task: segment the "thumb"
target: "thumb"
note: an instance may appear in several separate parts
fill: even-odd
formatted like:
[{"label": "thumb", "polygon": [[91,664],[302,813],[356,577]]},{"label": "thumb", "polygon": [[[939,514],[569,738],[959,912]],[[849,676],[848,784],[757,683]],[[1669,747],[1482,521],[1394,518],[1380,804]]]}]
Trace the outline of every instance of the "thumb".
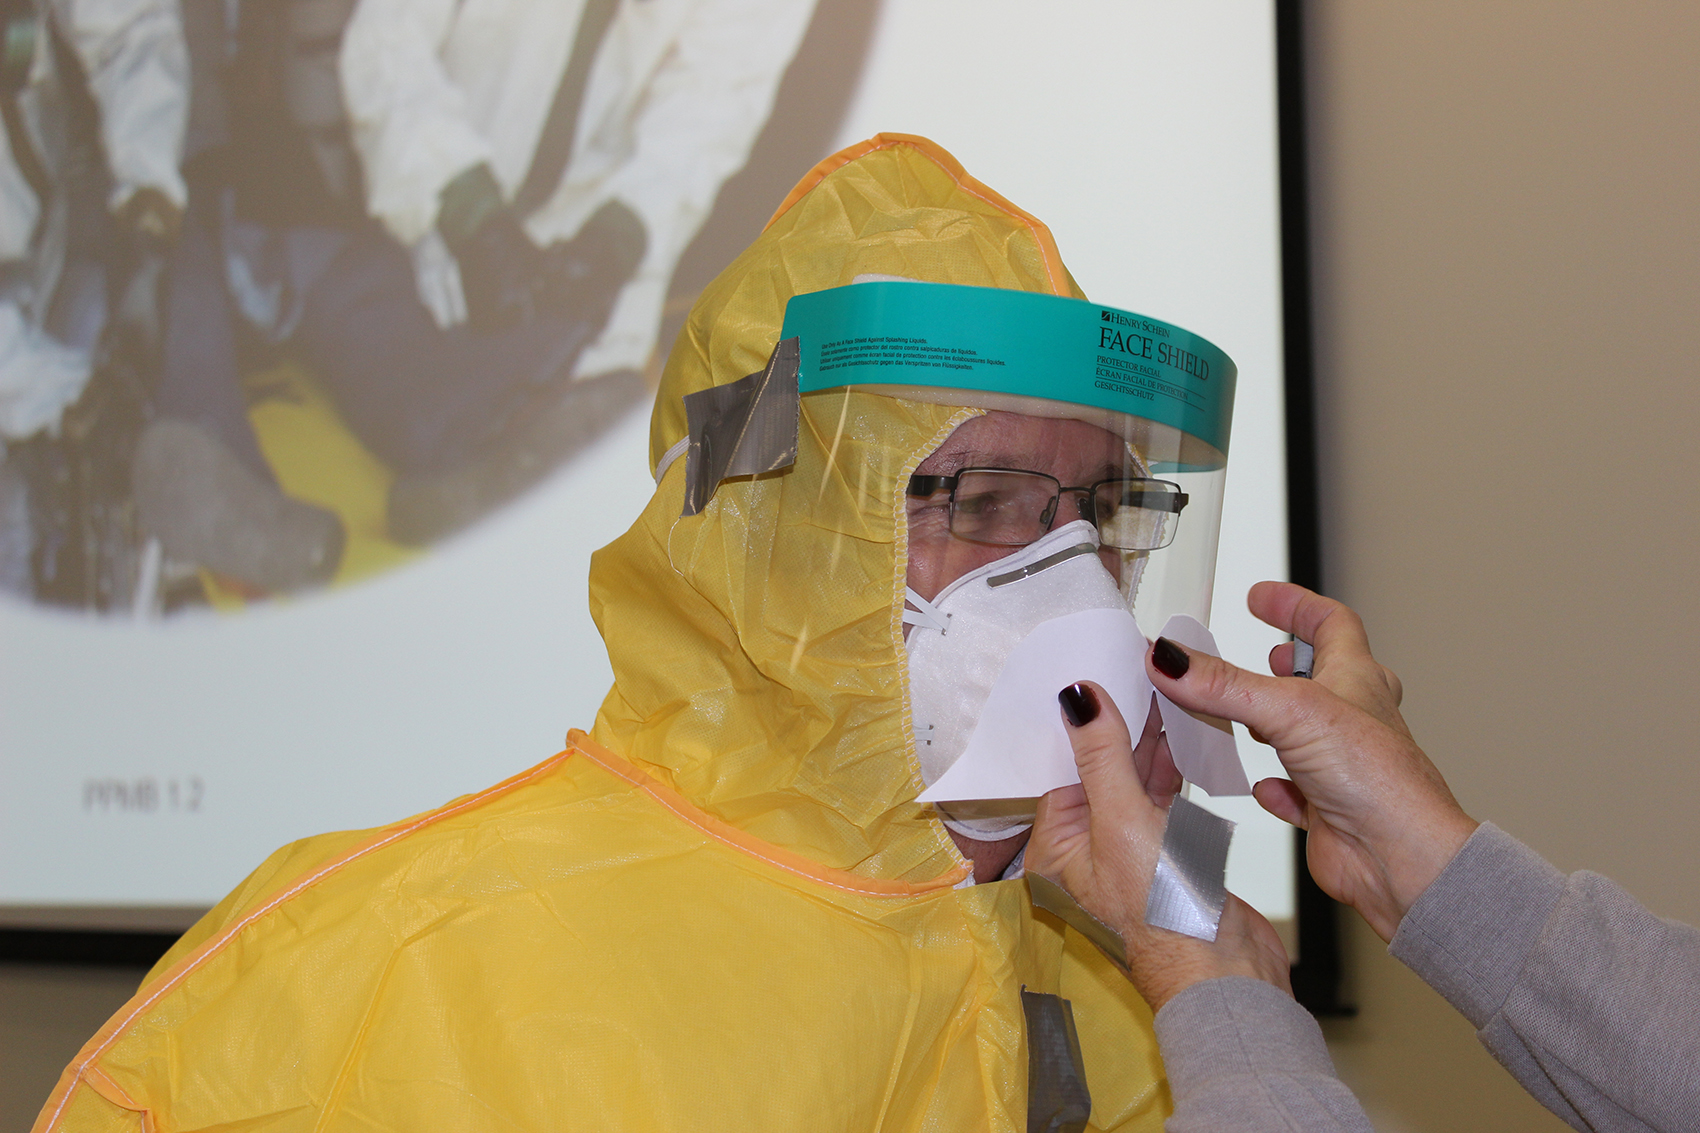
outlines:
[{"label": "thumb", "polygon": [[1058,695],[1080,778],[1091,807],[1117,809],[1142,792],[1134,760],[1129,730],[1118,708],[1102,687],[1093,682],[1083,681],[1066,687]]}]

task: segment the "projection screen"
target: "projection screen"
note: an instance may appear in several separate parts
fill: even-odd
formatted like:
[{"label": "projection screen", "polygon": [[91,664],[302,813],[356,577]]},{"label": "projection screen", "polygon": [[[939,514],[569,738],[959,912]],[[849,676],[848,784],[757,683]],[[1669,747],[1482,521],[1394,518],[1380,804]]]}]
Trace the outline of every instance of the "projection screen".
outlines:
[{"label": "projection screen", "polygon": [[[1047,223],[1088,297],[1196,329],[1235,358],[1240,374],[1212,624],[1226,657],[1258,670],[1278,636],[1244,612],[1248,585],[1288,570],[1274,16],[1271,0],[1062,0],[1041,6],[1010,0],[736,0],[423,4],[400,0],[157,0],[126,26],[77,27],[90,5],[42,3],[6,31],[31,54],[0,77],[6,129],[0,183],[0,924],[19,926],[181,929],[280,844],[323,830],[380,825],[491,784],[552,755],[570,727],[589,727],[612,676],[586,602],[588,556],[628,527],[651,493],[645,448],[654,381],[691,298],[757,231],[792,183],[829,152],[880,131],[925,134],[953,152],[971,173]],[[1248,800],[1200,800],[1239,822],[1228,883],[1285,928],[1294,918],[1292,835]],[[1252,780],[1279,770],[1270,753],[1239,733]]]}]

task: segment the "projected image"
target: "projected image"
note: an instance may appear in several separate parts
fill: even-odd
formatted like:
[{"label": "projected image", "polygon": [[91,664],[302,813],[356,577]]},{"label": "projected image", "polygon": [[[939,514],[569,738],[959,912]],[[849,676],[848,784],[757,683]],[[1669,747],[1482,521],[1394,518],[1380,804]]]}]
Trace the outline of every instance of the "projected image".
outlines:
[{"label": "projected image", "polygon": [[648,397],[668,296],[725,183],[747,165],[813,14],[814,0],[45,0],[6,4],[0,97],[0,592],[39,604],[148,615],[211,605],[228,609],[368,576],[398,564],[524,495]]},{"label": "projected image", "polygon": [[[185,928],[277,847],[317,831],[371,828],[483,789],[560,750],[566,730],[595,722],[615,677],[589,598],[592,553],[620,537],[653,499],[648,426],[658,367],[698,293],[750,246],[786,195],[821,159],[883,131],[925,135],[1053,230],[1070,273],[1092,299],[1198,330],[1240,366],[1210,628],[1228,659],[1255,668],[1282,636],[1251,618],[1242,597],[1255,580],[1282,576],[1287,558],[1274,6],[1263,0],[1066,5],[1050,20],[1016,0],[0,0],[0,776],[0,925]],[[1227,884],[1277,924],[1294,924],[1292,834],[1248,799],[1208,800],[1238,825]],[[1269,750],[1240,739],[1251,778],[1281,773]],[[648,649],[648,627],[612,628],[615,650]]]}]

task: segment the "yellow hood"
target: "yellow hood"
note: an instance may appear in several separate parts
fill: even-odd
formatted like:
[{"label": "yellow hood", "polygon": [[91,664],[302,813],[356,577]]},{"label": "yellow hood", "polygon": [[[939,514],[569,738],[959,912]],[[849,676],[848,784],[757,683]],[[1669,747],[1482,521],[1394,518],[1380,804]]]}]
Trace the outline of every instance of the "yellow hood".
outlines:
[{"label": "yellow hood", "polygon": [[[924,880],[959,869],[962,860],[930,809],[913,802],[922,785],[907,720],[901,627],[906,551],[903,486],[916,465],[973,412],[840,388],[803,396],[797,464],[783,474],[727,481],[703,514],[680,520],[685,460],[674,460],[635,527],[592,559],[592,609],[608,647],[616,678],[592,734],[721,819],[826,865],[880,878]],[[950,155],[926,139],[889,133],[822,161],[792,192],[758,239],[708,287],[695,305],[666,365],[651,428],[651,466],[686,434],[683,396],[762,369],[777,341],[789,297],[843,285],[866,273],[1084,297],[1062,264],[1047,227],[969,176]]]}]

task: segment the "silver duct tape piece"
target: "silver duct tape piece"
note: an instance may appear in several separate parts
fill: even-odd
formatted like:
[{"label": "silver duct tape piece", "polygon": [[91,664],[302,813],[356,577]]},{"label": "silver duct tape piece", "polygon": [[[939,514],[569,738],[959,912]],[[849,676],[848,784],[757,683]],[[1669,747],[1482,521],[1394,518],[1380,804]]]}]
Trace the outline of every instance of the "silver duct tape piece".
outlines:
[{"label": "silver duct tape piece", "polygon": [[1096,946],[1117,965],[1125,970],[1127,953],[1124,939],[1117,931],[1100,921],[1086,910],[1060,885],[1041,875],[1029,872],[1025,874],[1031,899],[1034,906],[1052,913]]},{"label": "silver duct tape piece", "polygon": [[1053,994],[1030,992],[1024,986],[1021,991],[1029,1059],[1027,1133],[1083,1133],[1090,1119],[1091,1101],[1079,1038],[1070,1001]]},{"label": "silver duct tape piece", "polygon": [[798,376],[800,357],[799,340],[795,337],[778,342],[763,370],[729,383],[684,396],[688,430],[687,465],[683,516],[697,515],[706,507],[724,478],[773,472],[793,464],[797,458],[800,403]]},{"label": "silver duct tape piece", "polygon": [[1312,645],[1295,638],[1293,642],[1293,676],[1307,679],[1312,677],[1314,666],[1314,649]]},{"label": "silver duct tape piece", "polygon": [[1228,853],[1235,824],[1177,795],[1169,810],[1160,855],[1148,895],[1145,923],[1207,941],[1214,941],[1226,899],[1225,874]]}]

